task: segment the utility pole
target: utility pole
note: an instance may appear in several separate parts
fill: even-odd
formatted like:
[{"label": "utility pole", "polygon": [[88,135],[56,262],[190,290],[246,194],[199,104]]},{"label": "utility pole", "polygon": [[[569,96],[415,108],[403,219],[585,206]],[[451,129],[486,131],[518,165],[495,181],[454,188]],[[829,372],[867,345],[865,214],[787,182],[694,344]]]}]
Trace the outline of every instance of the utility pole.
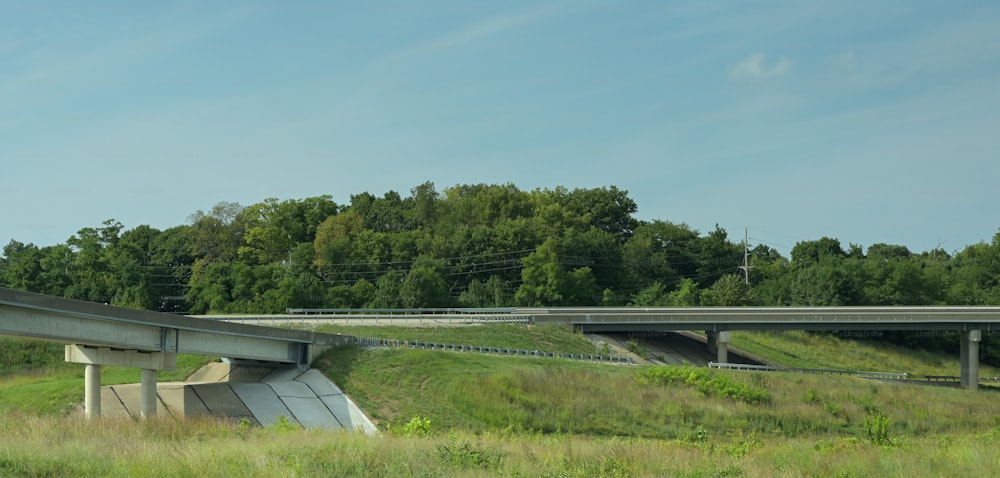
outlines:
[{"label": "utility pole", "polygon": [[744,255],[743,262],[739,269],[744,272],[745,283],[749,286],[749,271],[752,267],[749,263],[748,235],[748,228],[745,228],[744,249]]}]

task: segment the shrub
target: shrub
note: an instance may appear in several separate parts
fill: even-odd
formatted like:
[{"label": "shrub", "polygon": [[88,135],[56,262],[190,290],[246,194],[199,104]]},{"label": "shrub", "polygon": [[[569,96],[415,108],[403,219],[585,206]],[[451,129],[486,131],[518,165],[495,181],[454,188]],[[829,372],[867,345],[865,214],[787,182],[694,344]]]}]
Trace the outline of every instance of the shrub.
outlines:
[{"label": "shrub", "polygon": [[424,418],[419,415],[416,415],[404,426],[397,428],[390,425],[387,429],[392,433],[401,436],[413,437],[416,436],[426,436],[431,434],[431,420],[428,418]]},{"label": "shrub", "polygon": [[867,436],[872,443],[879,446],[889,446],[893,445],[893,441],[890,436],[891,419],[881,411],[871,410],[865,420],[864,424]]},{"label": "shrub", "polygon": [[500,453],[491,451],[477,445],[473,445],[468,441],[459,442],[456,436],[452,435],[447,443],[438,444],[436,448],[438,455],[442,462],[458,469],[471,469],[478,468],[500,472],[503,457]]},{"label": "shrub", "polygon": [[701,393],[707,396],[730,398],[750,403],[768,402],[770,397],[766,390],[756,388],[746,384],[736,382],[726,376],[714,373],[708,369],[689,366],[674,367],[673,366],[644,368],[638,376],[639,383],[669,385],[680,383],[694,387]]}]

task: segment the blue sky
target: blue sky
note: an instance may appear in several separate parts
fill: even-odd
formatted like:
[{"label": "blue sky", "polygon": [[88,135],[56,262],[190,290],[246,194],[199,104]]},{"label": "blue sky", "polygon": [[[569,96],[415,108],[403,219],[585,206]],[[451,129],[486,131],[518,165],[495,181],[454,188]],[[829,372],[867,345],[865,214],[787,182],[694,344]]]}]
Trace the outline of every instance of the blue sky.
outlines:
[{"label": "blue sky", "polygon": [[618,186],[639,203],[639,218],[684,222],[705,233],[717,223],[739,239],[748,226],[752,243],[766,242],[786,255],[795,242],[828,236],[865,246],[882,242],[928,251],[940,244],[948,252],[994,237],[1000,223],[1000,3],[993,1],[684,2],[583,0],[542,2],[400,1],[372,2],[302,0],[287,2],[133,2],[0,2],[0,240],[52,245],[112,217],[130,228],[143,224],[164,228],[185,223],[189,215],[224,200],[249,205],[271,197],[294,199],[329,194],[340,204],[357,192],[401,192],[429,180],[441,190],[454,184],[513,183],[522,189]]}]

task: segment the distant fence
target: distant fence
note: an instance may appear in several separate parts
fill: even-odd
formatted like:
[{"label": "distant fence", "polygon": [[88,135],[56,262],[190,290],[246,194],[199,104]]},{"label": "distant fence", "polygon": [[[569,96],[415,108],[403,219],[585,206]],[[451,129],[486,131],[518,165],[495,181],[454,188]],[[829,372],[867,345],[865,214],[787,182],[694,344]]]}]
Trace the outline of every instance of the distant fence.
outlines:
[{"label": "distant fence", "polygon": [[819,369],[791,368],[762,365],[756,365],[732,363],[721,363],[709,362],[708,367],[712,368],[736,370],[769,371],[779,371],[801,373],[847,375],[873,379],[905,380],[909,377],[907,373],[868,371],[856,371],[829,369]]},{"label": "distant fence", "polygon": [[370,337],[355,337],[355,344],[360,347],[367,348],[416,348],[434,350],[491,354],[509,356],[542,357],[571,359],[618,365],[632,365],[636,363],[629,357],[547,352],[538,350],[529,350],[495,347],[448,344],[418,341],[408,341]]}]

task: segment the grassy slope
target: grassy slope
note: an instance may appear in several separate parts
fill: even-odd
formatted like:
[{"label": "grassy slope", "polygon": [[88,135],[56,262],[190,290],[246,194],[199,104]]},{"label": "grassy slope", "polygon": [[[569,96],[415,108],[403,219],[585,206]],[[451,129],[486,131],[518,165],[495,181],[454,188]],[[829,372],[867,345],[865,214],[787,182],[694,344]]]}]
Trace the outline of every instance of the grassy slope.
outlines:
[{"label": "grassy slope", "polygon": [[704,397],[693,387],[642,385],[635,378],[641,367],[608,366],[553,359],[506,358],[457,353],[416,350],[362,350],[345,348],[329,352],[316,363],[382,426],[401,426],[417,415],[430,418],[435,427],[480,433],[485,431],[524,430],[551,433],[563,432],[592,435],[679,439],[701,427],[713,435],[736,435],[742,432],[785,437],[817,437],[864,436],[869,412],[880,410],[893,420],[892,433],[909,436],[943,433],[990,432],[997,424],[993,417],[1000,415],[1000,403],[993,391],[973,394],[958,389],[872,381],[849,377],[775,373],[764,374],[718,371],[719,375],[768,391],[771,402],[753,405],[725,398]]}]

